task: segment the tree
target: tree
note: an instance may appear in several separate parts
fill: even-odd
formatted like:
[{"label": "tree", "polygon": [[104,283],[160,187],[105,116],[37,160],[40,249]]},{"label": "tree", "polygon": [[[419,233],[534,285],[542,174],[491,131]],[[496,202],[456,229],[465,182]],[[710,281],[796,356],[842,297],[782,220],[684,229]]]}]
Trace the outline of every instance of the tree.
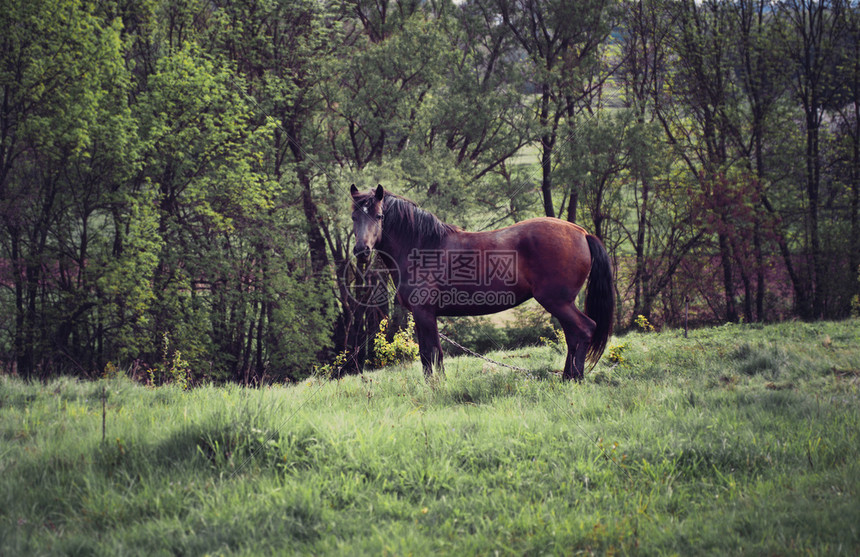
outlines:
[{"label": "tree", "polygon": [[[730,167],[735,163],[737,154],[731,151],[730,139],[738,108],[738,91],[731,72],[733,56],[727,39],[734,31],[724,3],[718,0],[699,3],[685,0],[672,7],[676,10],[674,20],[677,31],[673,38],[672,47],[678,58],[677,72],[669,83],[670,93],[677,101],[671,105],[661,105],[658,115],[666,133],[691,176],[699,183],[698,194],[706,197],[717,185],[728,184],[723,179]],[[736,269],[732,225],[727,207],[710,203],[705,197],[699,206],[713,212],[720,224],[712,227],[716,237],[722,272],[724,314],[726,321],[737,321],[738,313],[735,297],[735,275]]]},{"label": "tree", "polygon": [[[77,1],[8,2],[0,14],[4,34],[0,42],[0,184],[0,217],[3,227],[2,258],[11,268],[3,289],[11,290],[10,308],[14,323],[10,332],[15,371],[25,377],[54,370],[59,356],[83,372],[88,371],[79,351],[70,348],[69,336],[88,333],[78,328],[97,303],[88,293],[94,279],[88,267],[92,245],[98,242],[97,229],[112,189],[127,170],[121,150],[129,140],[130,127],[123,97],[128,81],[122,64],[118,23],[101,20]],[[88,344],[89,338],[80,338],[76,344]]]},{"label": "tree", "polygon": [[[775,175],[771,168],[777,166],[769,152],[775,148],[773,142],[768,143],[769,136],[774,135],[769,128],[774,126],[774,121],[778,116],[779,103],[784,96],[789,83],[785,52],[781,50],[770,0],[741,0],[728,5],[739,37],[737,73],[749,108],[740,115],[747,120],[734,128],[735,147],[749,163],[756,189],[755,195],[760,201],[752,217],[754,221],[752,233],[755,256],[756,290],[755,297],[755,316],[760,321],[766,319],[764,301],[766,289],[765,262],[768,236],[778,244],[799,305],[805,305],[806,288],[797,272],[784,232],[776,230],[777,215],[767,185]],[[752,296],[747,285],[745,309],[748,320],[752,317]]]},{"label": "tree", "polygon": [[[847,250],[848,276],[846,280],[848,293],[857,296],[860,292],[857,281],[850,279],[860,265],[860,6],[849,3],[844,8],[844,28],[837,45],[836,60],[834,73],[840,76],[838,83],[834,84],[836,91],[831,105],[836,119],[834,140],[835,144],[834,169],[835,181],[845,187],[847,195],[847,219],[848,242],[843,244]],[[846,307],[845,303],[836,306]]]},{"label": "tree", "polygon": [[[557,163],[554,153],[558,143],[561,125],[566,120],[569,132],[562,137],[565,142],[574,132],[575,116],[585,108],[582,103],[602,88],[604,77],[599,76],[600,52],[612,28],[613,3],[607,0],[593,0],[586,2],[572,2],[568,0],[487,0],[493,11],[500,16],[528,60],[531,84],[537,94],[534,107],[540,151],[541,177],[541,190],[545,216],[553,216],[557,214],[553,199],[553,172]],[[575,219],[576,197],[578,193],[574,189],[571,193],[569,217]]]},{"label": "tree", "polygon": [[822,248],[820,223],[822,167],[821,131],[827,108],[837,88],[831,86],[835,77],[831,72],[834,67],[837,43],[845,23],[845,3],[841,0],[786,0],[778,3],[780,28],[786,49],[793,63],[793,92],[803,111],[805,138],[805,200],[808,205],[806,212],[806,254],[809,261],[807,272],[809,288],[812,293],[811,305],[800,306],[801,314],[806,317],[819,318],[824,316],[828,285],[826,262]]},{"label": "tree", "polygon": [[630,6],[625,14],[621,64],[616,78],[622,86],[624,104],[630,115],[627,132],[629,158],[625,178],[626,193],[631,196],[635,219],[633,227],[624,222],[622,226],[635,255],[628,291],[632,290],[633,306],[630,314],[631,324],[640,314],[652,320],[652,311],[660,293],[664,291],[683,260],[702,236],[689,225],[692,218],[689,204],[679,203],[681,197],[672,186],[678,179],[673,177],[673,156],[669,138],[660,133],[658,115],[665,113],[670,100],[665,94],[671,80],[669,60],[671,56],[670,41],[677,15],[670,10],[671,5],[661,1],[643,0]]}]

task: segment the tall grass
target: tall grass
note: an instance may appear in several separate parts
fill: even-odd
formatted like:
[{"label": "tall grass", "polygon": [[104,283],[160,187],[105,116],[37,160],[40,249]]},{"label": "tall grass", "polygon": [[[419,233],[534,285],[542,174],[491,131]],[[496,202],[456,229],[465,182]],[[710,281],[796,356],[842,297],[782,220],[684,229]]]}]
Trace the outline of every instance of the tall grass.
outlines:
[{"label": "tall grass", "polygon": [[[334,382],[312,379],[301,384],[253,389],[207,386],[188,391],[172,387],[146,388],[122,379],[85,383],[63,378],[44,385],[0,377],[0,554],[495,554],[627,553],[632,554],[857,554],[860,550],[860,322],[732,326],[696,331],[686,340],[677,332],[631,334],[610,344],[622,359],[605,359],[579,384],[565,383],[547,370],[560,369],[562,356],[545,346],[490,357],[539,370],[530,376],[469,358],[449,359],[446,380],[428,384],[417,365],[387,369]],[[102,438],[102,391],[106,393],[104,442]]]}]

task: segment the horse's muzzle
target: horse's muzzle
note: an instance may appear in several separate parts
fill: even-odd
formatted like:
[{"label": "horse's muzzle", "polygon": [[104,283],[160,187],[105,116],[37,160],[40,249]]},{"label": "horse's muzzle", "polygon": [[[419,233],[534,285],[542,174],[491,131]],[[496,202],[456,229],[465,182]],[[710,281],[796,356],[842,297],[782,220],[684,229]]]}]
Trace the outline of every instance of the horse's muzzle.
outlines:
[{"label": "horse's muzzle", "polygon": [[361,258],[368,258],[371,252],[371,248],[367,246],[356,246],[353,251],[355,256]]}]

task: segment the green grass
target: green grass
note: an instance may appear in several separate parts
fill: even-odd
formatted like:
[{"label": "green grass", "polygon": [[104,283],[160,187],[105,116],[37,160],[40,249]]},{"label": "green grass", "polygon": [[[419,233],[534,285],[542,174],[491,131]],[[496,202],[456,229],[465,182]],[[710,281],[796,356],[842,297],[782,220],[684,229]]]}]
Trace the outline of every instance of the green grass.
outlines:
[{"label": "green grass", "polygon": [[[90,383],[64,379],[41,385],[0,377],[0,554],[333,554],[337,555],[524,554],[858,554],[860,544],[860,321],[727,327],[693,331],[687,340],[678,332],[631,334],[610,344],[620,363],[604,358],[582,384],[566,384],[547,371],[560,368],[563,357],[547,346],[490,357],[539,370],[533,377],[469,358],[448,359],[446,380],[428,386],[416,365],[378,371],[332,383],[313,379],[300,385],[249,389],[234,386],[150,389],[121,379]],[[102,388],[106,388],[106,436],[102,442]]]}]

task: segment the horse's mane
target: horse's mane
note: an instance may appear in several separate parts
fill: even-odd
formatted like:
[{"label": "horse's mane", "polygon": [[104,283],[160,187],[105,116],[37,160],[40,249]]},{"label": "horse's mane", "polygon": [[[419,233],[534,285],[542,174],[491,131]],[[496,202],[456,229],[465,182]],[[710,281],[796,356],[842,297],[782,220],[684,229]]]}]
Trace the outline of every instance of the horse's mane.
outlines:
[{"label": "horse's mane", "polygon": [[386,192],[383,202],[384,227],[388,234],[406,238],[416,245],[427,248],[437,247],[448,234],[460,230],[459,227],[445,223],[431,213],[419,207],[416,203],[397,195]]},{"label": "horse's mane", "polygon": [[[448,234],[461,230],[459,227],[445,223],[428,211],[421,208],[414,202],[406,198],[386,191],[383,203],[384,230],[387,235],[404,239],[417,247],[436,248]],[[362,196],[362,201],[373,194],[366,194]]]}]

